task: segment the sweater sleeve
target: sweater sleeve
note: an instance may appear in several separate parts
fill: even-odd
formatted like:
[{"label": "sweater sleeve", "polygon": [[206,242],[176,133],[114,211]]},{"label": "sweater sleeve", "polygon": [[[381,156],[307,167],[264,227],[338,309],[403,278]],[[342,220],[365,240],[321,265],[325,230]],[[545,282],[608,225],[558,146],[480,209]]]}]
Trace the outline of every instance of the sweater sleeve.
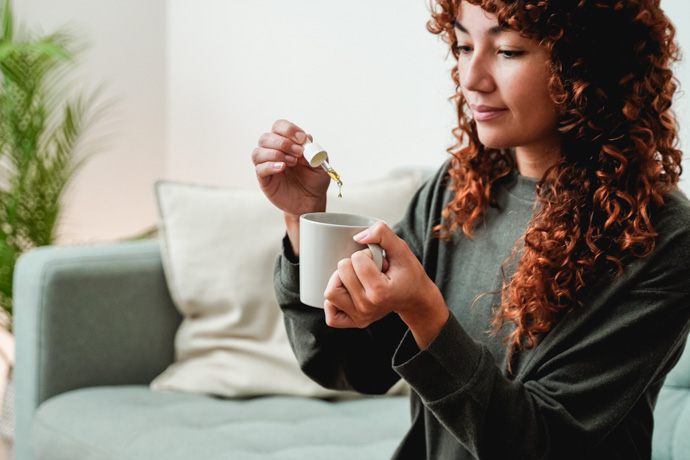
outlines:
[{"label": "sweater sleeve", "polygon": [[690,237],[686,218],[674,224],[662,223],[656,249],[649,256],[631,262],[624,273],[613,281],[598,283],[581,306],[564,317],[535,349],[516,357],[521,361],[516,376],[505,372],[485,346],[469,337],[458,320],[452,315],[442,331],[426,349],[418,350],[409,332],[403,339],[394,356],[394,367],[420,397],[424,405],[456,439],[477,458],[643,458],[650,453],[621,452],[630,442],[619,442],[625,436],[639,432],[641,425],[650,427],[647,435],[651,437],[651,414],[657,393],[666,375],[682,352],[690,325],[690,289],[687,284],[690,255]]}]

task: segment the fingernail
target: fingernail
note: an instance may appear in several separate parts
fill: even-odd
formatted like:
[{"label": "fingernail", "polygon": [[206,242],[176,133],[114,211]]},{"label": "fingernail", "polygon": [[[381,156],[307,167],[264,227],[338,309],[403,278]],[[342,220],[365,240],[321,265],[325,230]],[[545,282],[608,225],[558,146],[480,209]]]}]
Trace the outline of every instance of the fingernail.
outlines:
[{"label": "fingernail", "polygon": [[366,230],[364,230],[353,237],[354,240],[358,242],[364,239],[368,236],[368,231]]},{"label": "fingernail", "polygon": [[302,145],[297,144],[293,144],[291,148],[294,153],[300,155],[298,154],[302,154],[304,149],[303,149]]},{"label": "fingernail", "polygon": [[286,155],[285,158],[285,162],[290,164],[293,165],[297,163],[298,159],[293,156]]},{"label": "fingernail", "polygon": [[306,138],[306,134],[302,132],[297,132],[295,135],[295,137],[299,143],[303,143],[304,142]]},{"label": "fingernail", "polygon": [[273,165],[274,169],[277,170],[281,170],[283,166],[284,163],[282,162],[275,162]]}]

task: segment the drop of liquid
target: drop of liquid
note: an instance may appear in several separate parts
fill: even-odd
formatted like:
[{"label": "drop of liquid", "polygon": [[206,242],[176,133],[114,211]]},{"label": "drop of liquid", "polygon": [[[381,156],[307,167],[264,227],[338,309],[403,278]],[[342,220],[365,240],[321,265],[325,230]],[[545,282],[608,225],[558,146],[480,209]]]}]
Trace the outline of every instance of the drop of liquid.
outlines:
[{"label": "drop of liquid", "polygon": [[338,197],[342,199],[342,186],[343,184],[339,174],[332,168],[329,167],[326,171],[333,181],[335,181],[339,188],[339,193]]}]

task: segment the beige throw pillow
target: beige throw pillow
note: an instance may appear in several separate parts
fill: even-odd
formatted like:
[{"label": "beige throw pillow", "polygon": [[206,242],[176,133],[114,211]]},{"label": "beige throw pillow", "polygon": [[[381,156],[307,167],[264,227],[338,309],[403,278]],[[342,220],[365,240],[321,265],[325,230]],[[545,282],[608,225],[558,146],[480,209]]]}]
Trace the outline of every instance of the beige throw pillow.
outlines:
[{"label": "beige throw pillow", "polygon": [[[291,349],[284,329],[282,313],[275,300],[272,277],[275,259],[279,252],[285,231],[282,213],[273,206],[260,191],[242,190],[162,181],[156,184],[156,191],[164,271],[174,303],[184,317],[175,340],[176,361],[151,383],[151,388],[160,391],[180,391],[231,397],[273,394],[319,397],[329,397],[339,394],[323,388],[305,376],[299,368]],[[414,191],[421,185],[421,174],[411,173],[367,184],[344,185],[342,199],[329,197],[329,210],[336,212],[353,212],[380,218],[391,224],[400,219]]]}]

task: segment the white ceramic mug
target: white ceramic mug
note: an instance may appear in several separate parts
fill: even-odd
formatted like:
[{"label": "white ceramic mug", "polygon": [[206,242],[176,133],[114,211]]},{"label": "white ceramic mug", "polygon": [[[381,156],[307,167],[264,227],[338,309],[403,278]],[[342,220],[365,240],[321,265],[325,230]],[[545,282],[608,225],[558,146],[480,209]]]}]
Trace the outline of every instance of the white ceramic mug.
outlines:
[{"label": "white ceramic mug", "polygon": [[383,252],[380,246],[376,244],[363,245],[354,241],[352,237],[381,220],[369,217],[351,214],[320,212],[305,214],[300,217],[299,267],[300,279],[300,299],[302,303],[314,307],[323,308],[325,299],[324,293],[331,276],[337,269],[337,265],[340,260],[351,257],[354,253],[368,247],[372,252],[374,261],[381,271],[383,259]]}]

